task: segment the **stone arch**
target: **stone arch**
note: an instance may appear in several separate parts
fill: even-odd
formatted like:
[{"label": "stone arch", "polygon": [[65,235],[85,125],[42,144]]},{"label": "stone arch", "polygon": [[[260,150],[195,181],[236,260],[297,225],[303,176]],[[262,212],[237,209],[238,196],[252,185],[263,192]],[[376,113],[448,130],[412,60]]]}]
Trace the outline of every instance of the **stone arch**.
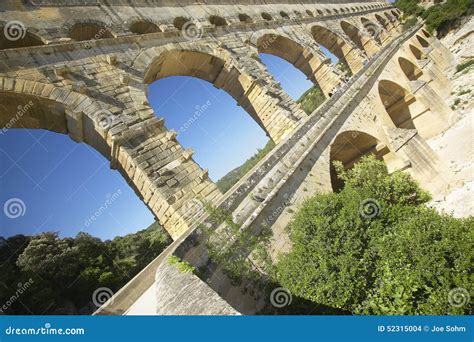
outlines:
[{"label": "stone arch", "polygon": [[423,71],[419,68],[413,63],[407,59],[403,57],[399,57],[398,60],[400,66],[402,70],[406,76],[410,81],[414,81],[419,79],[419,78],[423,76]]},{"label": "stone arch", "polygon": [[397,19],[399,17],[399,13],[397,11],[393,10],[391,12]]},{"label": "stone arch", "polygon": [[9,26],[0,25],[0,50],[28,47],[36,46],[40,46],[45,44],[40,37],[24,27],[19,26],[15,27],[13,26],[7,27]]},{"label": "stone arch", "polygon": [[431,38],[431,36],[428,32],[428,31],[422,28],[421,31],[426,38]]},{"label": "stone arch", "polygon": [[[341,27],[344,32],[355,45],[361,50],[366,52],[369,57],[375,54],[379,49],[379,48],[373,39],[366,36],[355,26],[345,21],[341,21]],[[373,34],[376,35],[376,33]]]},{"label": "stone arch", "polygon": [[77,22],[72,25],[69,30],[69,37],[76,41],[98,40],[100,39],[113,38],[114,36],[110,30],[105,23],[98,21],[83,21],[81,22]]},{"label": "stone arch", "polygon": [[238,17],[240,21],[240,22],[251,23],[252,21],[251,17],[248,15],[243,13],[239,13],[238,16]]},{"label": "stone arch", "polygon": [[107,130],[112,127],[116,119],[110,111],[102,109],[100,105],[86,96],[73,91],[38,82],[26,80],[0,77],[0,129],[18,128],[41,129],[69,135],[75,142],[84,142],[93,147],[108,159],[110,159],[110,148],[107,142]]},{"label": "stone arch", "polygon": [[272,20],[272,16],[268,13],[266,12],[262,12],[261,15],[262,18],[267,21],[271,21]]},{"label": "stone arch", "polygon": [[280,11],[280,15],[283,19],[284,18],[288,19],[289,17],[289,16],[286,12],[282,11]]},{"label": "stone arch", "polygon": [[174,18],[173,22],[173,26],[177,29],[180,30],[182,30],[184,25],[191,20],[188,19],[190,18],[183,17],[182,16]]},{"label": "stone arch", "polygon": [[317,43],[324,47],[337,57],[350,68],[353,73],[355,73],[362,68],[362,62],[359,55],[357,53],[344,39],[337,34],[325,27],[318,25],[313,25],[311,28],[311,33],[313,37]]},{"label": "stone arch", "polygon": [[138,19],[130,23],[129,28],[130,31],[135,34],[146,34],[151,33],[162,32],[158,25],[150,20]]},{"label": "stone arch", "polygon": [[296,68],[302,72],[305,76],[323,90],[324,94],[327,96],[339,82],[339,79],[335,80],[330,77],[326,65],[322,63],[320,57],[315,55],[309,50],[292,39],[280,33],[269,31],[264,31],[257,35],[254,35],[252,41],[255,45],[259,53],[264,53],[273,55],[281,58],[292,64]]},{"label": "stone arch", "polygon": [[409,47],[412,53],[417,60],[421,60],[425,58],[424,54],[423,53],[420,49],[415,46],[411,44],[410,43]]},{"label": "stone arch", "polygon": [[143,82],[147,84],[166,77],[175,76],[190,76],[204,80],[225,91],[236,100],[237,104],[247,112],[273,140],[277,142],[294,127],[295,123],[294,119],[283,114],[271,99],[264,100],[267,96],[262,86],[256,83],[253,78],[237,69],[229,55],[223,52],[216,52],[208,47],[197,45],[186,49],[161,50],[156,57],[147,59],[146,55],[155,53],[149,51],[143,55],[146,61],[142,61],[146,66]]},{"label": "stone arch", "polygon": [[215,15],[211,15],[209,18],[209,22],[215,26],[226,26],[227,24],[227,22],[223,17]]},{"label": "stone arch", "polygon": [[321,10],[317,9],[316,11],[318,14],[319,15],[323,16],[324,14]]},{"label": "stone arch", "polygon": [[386,20],[381,16],[379,14],[375,14],[375,17],[382,27],[386,29],[388,28],[388,24]]},{"label": "stone arch", "polygon": [[391,23],[393,23],[395,20],[395,18],[388,12],[384,12],[384,14]]},{"label": "stone arch", "polygon": [[330,9],[326,9],[326,13],[328,14],[332,14],[331,10]]},{"label": "stone arch", "polygon": [[379,95],[385,109],[395,126],[399,128],[415,129],[414,117],[416,113],[413,113],[412,106],[416,101],[415,97],[407,90],[395,82],[386,80],[379,81],[378,89]]},{"label": "stone arch", "polygon": [[382,31],[381,27],[369,19],[365,17],[361,17],[361,21],[364,31],[370,35],[378,44],[381,44],[381,40],[380,37],[382,33]]},{"label": "stone arch", "polygon": [[346,170],[351,168],[363,157],[369,155],[374,155],[378,159],[383,159],[383,156],[389,152],[387,148],[375,137],[365,132],[352,130],[354,131],[345,131],[338,134],[330,146],[330,174],[333,191],[339,191],[343,188],[344,182],[340,179],[337,176],[336,170],[333,163],[337,161],[341,162],[343,166]]},{"label": "stone arch", "polygon": [[418,41],[423,48],[425,48],[429,47],[429,44],[424,38],[417,34],[416,37]]},{"label": "stone arch", "polygon": [[306,9],[306,14],[311,17],[314,17],[314,15],[312,11],[308,9],[307,11]]}]

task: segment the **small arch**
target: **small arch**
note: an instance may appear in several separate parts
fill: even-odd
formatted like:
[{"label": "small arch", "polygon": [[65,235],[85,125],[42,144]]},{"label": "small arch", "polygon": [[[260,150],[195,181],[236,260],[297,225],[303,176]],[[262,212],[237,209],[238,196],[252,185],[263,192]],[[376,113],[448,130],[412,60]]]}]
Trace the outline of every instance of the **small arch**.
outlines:
[{"label": "small arch", "polygon": [[395,18],[388,12],[384,12],[384,14],[387,18],[389,21],[393,23],[395,20]]},{"label": "small arch", "polygon": [[343,8],[341,8],[340,11],[341,13],[345,13],[345,9]]},{"label": "small arch", "polygon": [[314,17],[314,15],[312,11],[310,10],[306,10],[307,15],[311,17]]},{"label": "small arch", "polygon": [[160,28],[154,23],[148,20],[140,20],[134,22],[130,24],[129,29],[132,33],[137,34],[146,34],[151,33],[162,32]]},{"label": "small arch", "polygon": [[403,57],[399,57],[398,61],[401,68],[404,73],[410,81],[414,81],[418,79],[422,76],[423,76],[423,72],[413,63],[407,59]]},{"label": "small arch", "polygon": [[365,51],[363,43],[362,43],[360,31],[353,25],[345,21],[341,21],[341,27],[344,32],[355,44],[360,50]]},{"label": "small arch", "polygon": [[337,175],[334,165],[334,161],[338,161],[342,163],[343,167],[347,170],[352,168],[362,157],[369,155],[374,155],[378,159],[382,159],[383,155],[388,152],[385,148],[383,151],[378,151],[377,147],[380,143],[378,139],[371,135],[360,131],[346,131],[338,134],[331,145],[330,152],[330,174],[332,187],[335,192],[342,190],[344,183]]},{"label": "small arch", "polygon": [[398,12],[397,12],[394,10],[391,11],[391,12],[397,19],[399,16]]},{"label": "small arch", "polygon": [[176,29],[181,30],[186,23],[190,21],[188,18],[180,16],[181,17],[176,17],[173,21],[173,25]]},{"label": "small arch", "polygon": [[289,16],[286,12],[282,11],[280,11],[280,15],[283,19],[284,18],[288,19],[289,17]]},{"label": "small arch", "polygon": [[261,13],[262,18],[267,21],[271,21],[272,20],[272,16],[268,13],[265,12]]},{"label": "small arch", "polygon": [[320,10],[318,10],[320,9],[316,10],[319,16],[320,14],[321,16],[325,14]]},{"label": "small arch", "polygon": [[227,25],[227,21],[222,17],[215,15],[211,15],[209,18],[209,22],[213,25],[217,27],[220,26],[225,26]]},{"label": "small arch", "polygon": [[11,33],[16,33],[6,38],[5,31],[5,27],[0,26],[0,50],[28,47],[38,46],[45,45],[43,41],[37,36],[25,29],[26,31],[20,28],[20,30],[16,32]]},{"label": "small arch", "polygon": [[365,32],[369,34],[377,43],[381,44],[380,35],[380,27],[370,20],[362,16],[361,21],[361,22]]},{"label": "small arch", "polygon": [[326,13],[328,14],[332,14],[331,10],[330,9],[326,9]]},{"label": "small arch", "polygon": [[415,58],[419,60],[423,59],[423,54],[421,50],[414,46],[415,45],[410,44],[409,47],[412,53],[415,57]]},{"label": "small arch", "polygon": [[416,37],[418,41],[423,48],[425,48],[429,47],[429,45],[428,41],[427,41],[423,38],[417,34]]},{"label": "small arch", "polygon": [[252,21],[251,17],[248,15],[243,13],[239,13],[238,16],[238,17],[240,21],[240,22],[251,23]]},{"label": "small arch", "polygon": [[335,8],[334,7],[333,11],[335,14],[339,14],[339,11]]},{"label": "small arch", "polygon": [[113,38],[111,31],[107,28],[105,24],[101,23],[86,22],[82,23],[77,23],[72,26],[69,31],[69,37],[74,40],[77,41],[96,40],[109,38]]},{"label": "small arch", "polygon": [[431,38],[431,36],[428,32],[428,31],[422,28],[421,30],[425,37],[427,38]]},{"label": "small arch", "polygon": [[379,14],[375,14],[375,17],[380,24],[386,29],[387,27],[387,23],[385,19],[381,16]]}]

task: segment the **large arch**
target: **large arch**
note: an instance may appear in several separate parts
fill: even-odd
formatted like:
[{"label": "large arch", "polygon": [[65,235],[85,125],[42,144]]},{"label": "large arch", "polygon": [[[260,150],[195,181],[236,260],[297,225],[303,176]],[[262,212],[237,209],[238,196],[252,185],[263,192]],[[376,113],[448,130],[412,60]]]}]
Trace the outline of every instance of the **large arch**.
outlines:
[{"label": "large arch", "polygon": [[301,71],[304,75],[316,85],[321,88],[326,96],[329,94],[340,81],[336,75],[332,75],[330,67],[325,64],[321,61],[320,57],[315,55],[298,43],[291,39],[280,34],[272,33],[264,33],[256,39],[255,44],[259,53],[264,53],[273,55],[281,58],[292,64],[296,68]]},{"label": "large arch", "polygon": [[414,45],[410,44],[409,46],[410,50],[414,56],[417,60],[421,60],[426,58],[422,51]]},{"label": "large arch", "polygon": [[250,76],[242,73],[234,67],[231,57],[223,53],[215,54],[209,49],[196,46],[195,48],[183,50],[175,50],[163,51],[157,56],[146,62],[147,66],[144,76],[144,83],[149,84],[160,79],[171,76],[192,76],[210,82],[216,87],[225,91],[236,100],[237,104],[247,111],[273,141],[278,142],[290,131],[295,127],[295,118],[285,115],[259,83],[254,81]]},{"label": "large arch", "polygon": [[377,45],[374,40],[362,34],[357,27],[345,21],[341,21],[341,27],[344,32],[357,47],[361,50],[366,52],[369,57],[375,54],[379,49]]},{"label": "large arch", "polygon": [[415,97],[407,90],[393,81],[385,80],[379,81],[378,89],[379,95],[387,113],[396,127],[408,129],[416,129],[414,119],[416,115],[411,107],[416,101]]},{"label": "large arch", "polygon": [[330,174],[333,191],[339,191],[343,188],[344,182],[338,177],[334,166],[334,162],[337,161],[341,162],[345,170],[352,168],[363,156],[372,154],[378,159],[382,159],[384,155],[389,152],[388,148],[381,144],[379,140],[372,135],[359,131],[344,131],[337,135],[330,147]]},{"label": "large arch", "polygon": [[356,50],[351,46],[341,37],[327,28],[319,25],[313,25],[311,28],[311,33],[316,42],[324,47],[337,57],[350,68],[353,73],[357,73],[363,66],[362,59]]}]

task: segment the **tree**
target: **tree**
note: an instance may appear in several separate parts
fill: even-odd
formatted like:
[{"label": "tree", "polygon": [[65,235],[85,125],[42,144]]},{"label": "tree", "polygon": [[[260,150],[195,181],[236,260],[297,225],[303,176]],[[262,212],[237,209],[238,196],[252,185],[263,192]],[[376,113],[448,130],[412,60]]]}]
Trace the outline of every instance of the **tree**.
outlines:
[{"label": "tree", "polygon": [[313,302],[362,314],[468,314],[472,308],[468,302],[462,307],[451,306],[448,299],[451,290],[459,287],[472,292],[472,268],[470,264],[473,254],[470,247],[473,241],[472,231],[474,219],[457,219],[440,214],[424,205],[429,197],[408,174],[400,172],[389,175],[383,162],[368,156],[348,171],[344,171],[341,164],[335,166],[346,185],[340,193],[320,194],[307,201],[296,214],[288,228],[293,246],[291,252],[280,258],[276,266],[276,280],[294,295]]}]

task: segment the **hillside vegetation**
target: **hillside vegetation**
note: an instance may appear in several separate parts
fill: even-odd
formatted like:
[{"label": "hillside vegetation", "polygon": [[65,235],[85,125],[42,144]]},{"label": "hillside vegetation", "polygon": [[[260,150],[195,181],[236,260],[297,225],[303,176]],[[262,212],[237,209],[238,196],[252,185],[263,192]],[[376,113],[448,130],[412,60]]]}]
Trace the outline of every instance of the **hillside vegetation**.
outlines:
[{"label": "hillside vegetation", "polygon": [[11,314],[91,314],[97,308],[93,303],[93,292],[102,287],[110,289],[110,293],[115,293],[165,249],[171,243],[171,239],[158,223],[154,223],[147,228],[136,233],[104,241],[82,232],[73,237],[60,238],[56,232],[47,232],[33,236],[18,235],[7,238],[0,237],[0,304],[0,313]]}]

